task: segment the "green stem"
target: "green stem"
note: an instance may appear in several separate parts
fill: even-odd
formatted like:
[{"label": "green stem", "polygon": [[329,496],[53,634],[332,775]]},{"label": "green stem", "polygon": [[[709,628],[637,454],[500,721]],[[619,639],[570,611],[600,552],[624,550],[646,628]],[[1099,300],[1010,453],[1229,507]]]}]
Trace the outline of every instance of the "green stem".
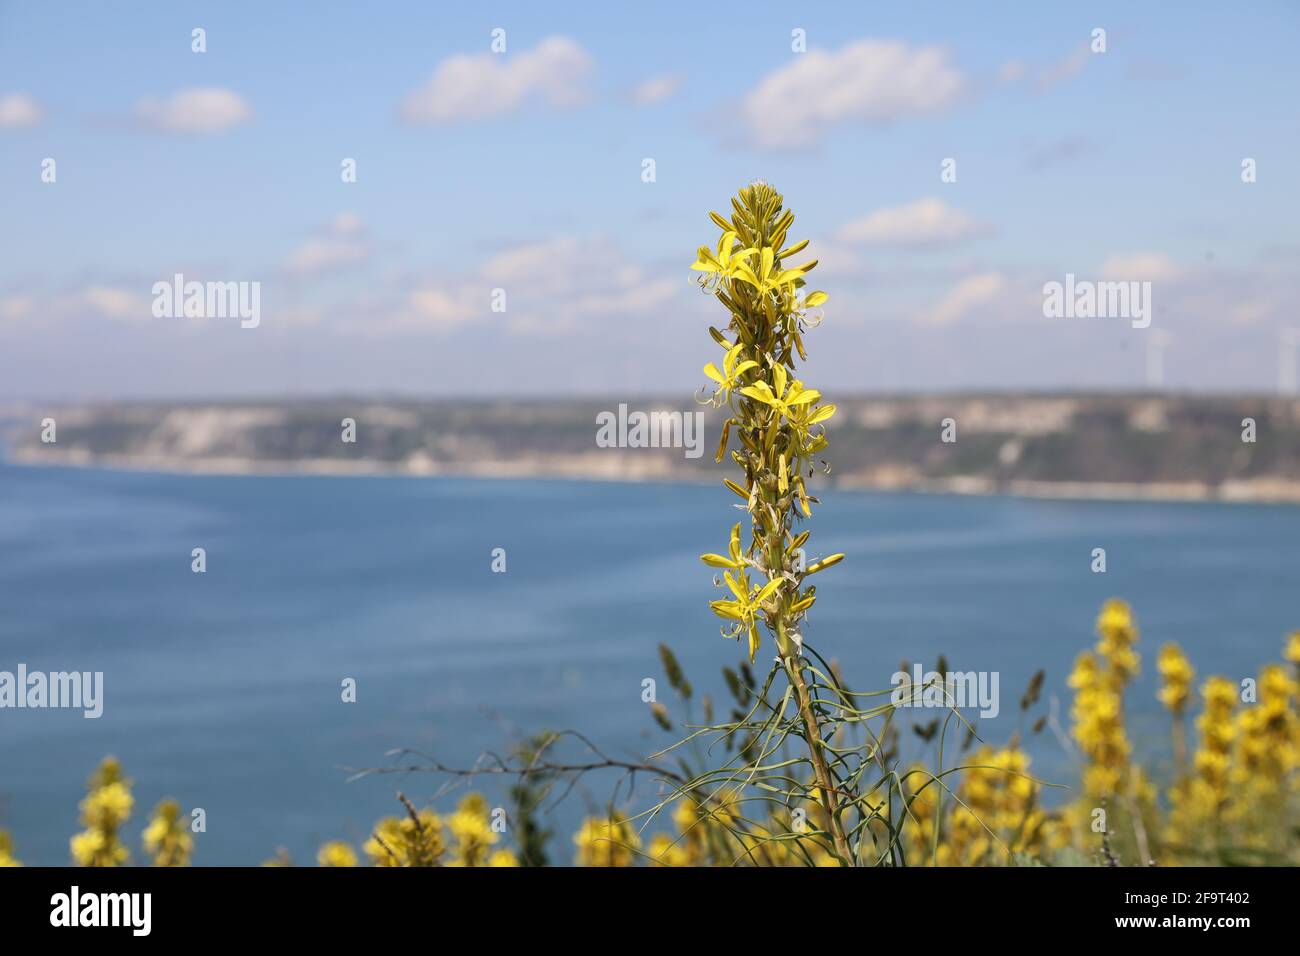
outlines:
[{"label": "green stem", "polygon": [[842,866],[852,866],[852,856],[839,813],[839,798],[837,789],[834,785],[823,752],[824,746],[818,723],[812,710],[809,691],[797,659],[792,656],[784,658],[785,668],[795,690],[799,709],[802,719],[822,805],[828,817],[830,831],[838,860]]}]

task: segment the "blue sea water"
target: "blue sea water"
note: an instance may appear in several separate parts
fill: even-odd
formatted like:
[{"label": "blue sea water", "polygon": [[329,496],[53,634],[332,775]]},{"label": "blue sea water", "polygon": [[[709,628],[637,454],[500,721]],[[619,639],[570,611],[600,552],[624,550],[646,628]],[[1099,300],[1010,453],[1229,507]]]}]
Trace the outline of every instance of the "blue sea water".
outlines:
[{"label": "blue sea water", "polygon": [[[0,465],[0,669],[104,671],[104,717],[91,721],[76,711],[0,709],[0,819],[27,864],[66,863],[86,778],[103,754],[117,754],[134,783],[138,809],[126,835],[137,857],[144,813],[166,795],[207,812],[196,863],[256,864],[282,846],[304,864],[326,838],[362,842],[375,819],[398,811],[396,789],[422,804],[447,781],[425,774],[369,776],[349,782],[350,768],[393,766],[387,751],[407,746],[462,765],[540,727],[581,729],[612,755],[640,757],[668,743],[641,702],[642,679],[660,676],[657,643],[674,647],[699,694],[725,697],[719,668],[737,662],[740,649],[722,638],[706,603],[717,595],[699,553],[724,549],[735,498],[719,486],[392,478],[202,477]],[[844,550],[849,560],[823,575],[807,640],[841,664],[855,689],[886,688],[901,659],[931,663],[942,652],[954,669],[1000,672],[1002,713],[980,724],[981,736],[998,743],[1023,725],[1015,701],[1036,668],[1047,668],[1043,709],[1055,699],[1068,723],[1067,675],[1076,653],[1091,644],[1097,608],[1112,594],[1133,602],[1142,630],[1143,673],[1129,696],[1136,747],[1158,765],[1166,759],[1166,722],[1154,700],[1154,657],[1161,642],[1176,638],[1202,674],[1252,675],[1300,622],[1300,508],[1247,505],[1046,501],[830,491],[815,517],[809,557]],[[568,860],[573,824],[586,807],[604,803],[616,779],[593,777],[557,810],[555,857]],[[1075,779],[1071,758],[1050,732],[1030,738],[1035,773],[1067,784]],[[207,573],[191,573],[191,549],[206,548]],[[1107,549],[1107,574],[1089,570],[1095,547]],[[341,680],[357,680],[357,702],[341,701]],[[506,549],[507,573],[490,570],[494,548]],[[475,782],[495,800],[498,781]]]}]

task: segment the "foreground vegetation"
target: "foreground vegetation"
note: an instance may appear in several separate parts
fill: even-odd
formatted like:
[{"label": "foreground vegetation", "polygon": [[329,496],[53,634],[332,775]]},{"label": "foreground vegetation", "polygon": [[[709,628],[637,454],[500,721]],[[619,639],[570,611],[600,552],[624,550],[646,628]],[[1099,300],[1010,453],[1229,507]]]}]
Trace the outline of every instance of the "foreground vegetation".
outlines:
[{"label": "foreground vegetation", "polygon": [[[1300,865],[1300,631],[1286,641],[1282,662],[1266,664],[1252,681],[1214,675],[1197,684],[1195,670],[1176,643],[1164,644],[1157,657],[1159,699],[1169,716],[1175,775],[1161,784],[1132,757],[1132,744],[1124,717],[1126,688],[1139,671],[1138,630],[1126,604],[1112,600],[1099,615],[1097,645],[1079,656],[1068,682],[1074,693],[1069,736],[1081,769],[1070,800],[1052,807],[1053,787],[1033,777],[1028,754],[1016,736],[996,746],[968,739],[961,768],[939,773],[914,765],[895,768],[905,795],[904,823],[899,834],[899,862],[909,865]],[[495,828],[488,803],[476,793],[465,795],[451,813],[440,814],[404,801],[402,813],[379,821],[362,847],[335,840],[321,846],[315,862],[322,866],[521,866],[553,861],[588,866],[834,865],[823,813],[814,810],[798,828],[797,815],[776,806],[759,820],[743,809],[748,801],[733,787],[682,793],[653,811],[588,817],[573,837],[571,851],[544,845],[533,817],[540,796],[525,785],[512,805],[508,827]],[[122,866],[134,860],[120,833],[136,806],[131,783],[112,757],[96,769],[81,807],[81,830],[70,839],[71,862],[81,866]],[[195,837],[179,804],[167,799],[155,806],[142,838],[140,861],[155,866],[187,866],[194,859]],[[753,672],[743,665],[725,672],[738,709],[754,700],[758,690]],[[684,703],[694,692],[669,652],[668,677]],[[11,836],[0,830],[0,866],[20,865]],[[899,746],[896,728],[883,734],[882,758],[888,767]],[[1038,679],[1019,702],[1026,712],[1035,707],[1042,682]],[[531,752],[537,784],[544,787],[555,780]],[[283,852],[266,865],[289,865]]]}]

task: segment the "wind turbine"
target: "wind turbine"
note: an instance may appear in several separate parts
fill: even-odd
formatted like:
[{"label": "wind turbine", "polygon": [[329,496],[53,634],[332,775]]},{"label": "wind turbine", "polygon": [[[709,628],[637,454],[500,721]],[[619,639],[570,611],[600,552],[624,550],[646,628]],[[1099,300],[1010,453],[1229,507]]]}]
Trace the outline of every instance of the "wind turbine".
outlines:
[{"label": "wind turbine", "polygon": [[1162,329],[1151,329],[1147,336],[1146,365],[1146,373],[1147,387],[1152,390],[1161,390],[1164,386],[1164,350],[1173,340],[1172,334]]}]

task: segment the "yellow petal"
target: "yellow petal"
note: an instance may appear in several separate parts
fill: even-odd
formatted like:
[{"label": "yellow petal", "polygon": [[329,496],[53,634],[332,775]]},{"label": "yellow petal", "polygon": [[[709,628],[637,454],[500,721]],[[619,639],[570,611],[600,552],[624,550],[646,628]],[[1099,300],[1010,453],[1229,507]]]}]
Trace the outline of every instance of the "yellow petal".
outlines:
[{"label": "yellow petal", "polygon": [[830,567],[841,562],[846,556],[842,553],[837,553],[815,562],[807,567],[806,574],[813,574]]},{"label": "yellow petal", "polygon": [[806,490],[804,484],[803,478],[800,477],[795,480],[795,486],[801,511],[805,517],[811,517],[811,510],[807,498]]},{"label": "yellow petal", "polygon": [[797,602],[790,607],[790,614],[798,614],[812,606],[816,600],[816,596],[812,595]]},{"label": "yellow petal", "polygon": [[810,404],[817,401],[821,398],[821,393],[816,390],[802,390],[786,398],[787,405],[797,405]]},{"label": "yellow petal", "polygon": [[710,603],[711,608],[717,616],[729,620],[744,621],[743,615],[740,611],[740,606],[738,602],[732,601],[715,601]]},{"label": "yellow petal", "polygon": [[717,249],[718,258],[722,263],[728,261],[732,249],[737,238],[737,234],[733,231],[726,231],[720,238]]},{"label": "yellow petal", "polygon": [[775,396],[779,398],[785,396],[786,387],[788,378],[786,370],[783,364],[777,364],[773,370],[773,374],[774,386],[773,391]]},{"label": "yellow petal", "polygon": [[735,264],[734,259],[730,269],[730,273],[733,277],[738,278],[757,288],[761,287],[760,281],[749,267],[743,263]]},{"label": "yellow petal", "polygon": [[715,455],[715,462],[720,463],[723,459],[730,435],[730,430],[734,420],[729,419],[725,422],[720,434],[719,441]]}]

